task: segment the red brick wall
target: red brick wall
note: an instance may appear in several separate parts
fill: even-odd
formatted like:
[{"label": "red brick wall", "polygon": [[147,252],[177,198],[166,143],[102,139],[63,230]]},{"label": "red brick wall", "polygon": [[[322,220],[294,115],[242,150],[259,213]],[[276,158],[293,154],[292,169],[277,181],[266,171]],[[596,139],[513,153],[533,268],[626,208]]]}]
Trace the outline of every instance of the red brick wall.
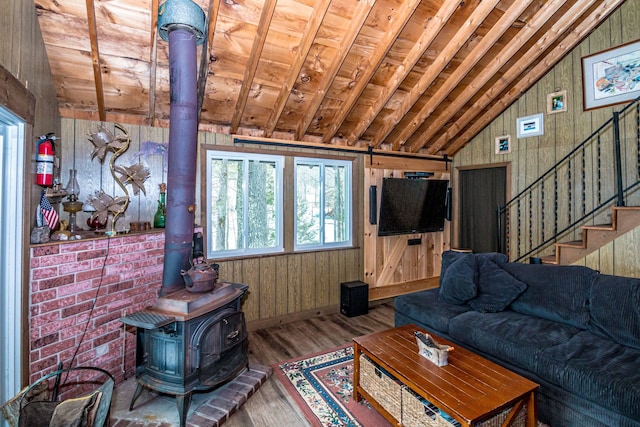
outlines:
[{"label": "red brick wall", "polygon": [[[63,362],[65,368],[69,366],[76,348],[80,346],[73,366],[95,366],[108,370],[119,381],[134,375],[135,363],[135,328],[128,328],[126,332],[119,318],[153,304],[161,287],[164,249],[164,232],[152,232],[106,238],[47,244],[31,247],[30,343],[30,383],[57,368],[59,362]],[[86,326],[86,335],[82,338]]]}]

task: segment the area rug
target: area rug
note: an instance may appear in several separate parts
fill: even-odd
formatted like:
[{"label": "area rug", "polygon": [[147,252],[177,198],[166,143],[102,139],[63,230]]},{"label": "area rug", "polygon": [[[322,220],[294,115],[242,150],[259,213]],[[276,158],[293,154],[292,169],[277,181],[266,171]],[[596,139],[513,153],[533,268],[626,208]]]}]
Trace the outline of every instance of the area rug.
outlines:
[{"label": "area rug", "polygon": [[[391,427],[390,423],[384,418],[363,399],[358,403],[354,401],[352,396],[353,386],[353,347],[349,345],[315,354],[309,355],[272,365],[274,372],[301,409],[309,423],[315,427],[332,427],[336,426],[353,427]],[[548,427],[550,426],[538,421],[538,427]]]},{"label": "area rug", "polygon": [[346,346],[322,352],[318,354],[310,355],[273,365],[274,371],[289,393],[299,406],[312,426],[323,427],[345,426],[354,427],[361,426],[365,427],[369,426],[384,427],[391,425],[374,409],[364,399],[359,402],[355,402],[352,396],[353,386],[353,346]]}]

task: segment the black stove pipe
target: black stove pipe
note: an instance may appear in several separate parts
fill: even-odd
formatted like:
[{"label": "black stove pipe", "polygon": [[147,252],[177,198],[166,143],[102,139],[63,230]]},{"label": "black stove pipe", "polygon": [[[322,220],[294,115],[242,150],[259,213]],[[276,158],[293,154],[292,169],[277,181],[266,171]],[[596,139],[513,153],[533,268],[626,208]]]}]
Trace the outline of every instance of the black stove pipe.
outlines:
[{"label": "black stove pipe", "polygon": [[169,41],[170,105],[170,123],[168,153],[167,193],[163,276],[160,297],[185,288],[185,283],[180,271],[190,269],[195,213],[196,159],[198,122],[197,99],[197,64],[196,45],[203,42],[204,14],[200,8],[190,0],[168,0],[159,9],[159,31],[162,38]]}]

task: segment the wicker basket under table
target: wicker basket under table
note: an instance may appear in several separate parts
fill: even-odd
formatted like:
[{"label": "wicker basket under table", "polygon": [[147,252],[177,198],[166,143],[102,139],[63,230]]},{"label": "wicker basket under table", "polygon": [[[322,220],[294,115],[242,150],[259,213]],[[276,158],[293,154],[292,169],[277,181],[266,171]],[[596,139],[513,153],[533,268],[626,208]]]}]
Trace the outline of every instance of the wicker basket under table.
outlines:
[{"label": "wicker basket under table", "polygon": [[[402,411],[401,422],[404,427],[460,427],[461,424],[413,392],[406,387],[402,389]],[[508,408],[490,418],[475,425],[475,427],[501,427],[512,409]],[[511,425],[513,427],[524,427],[526,419],[526,404],[519,411]]]},{"label": "wicker basket under table", "polygon": [[364,355],[360,354],[360,384],[364,390],[368,393],[385,409],[397,420],[401,422],[402,410],[401,402],[403,385],[377,366]]}]

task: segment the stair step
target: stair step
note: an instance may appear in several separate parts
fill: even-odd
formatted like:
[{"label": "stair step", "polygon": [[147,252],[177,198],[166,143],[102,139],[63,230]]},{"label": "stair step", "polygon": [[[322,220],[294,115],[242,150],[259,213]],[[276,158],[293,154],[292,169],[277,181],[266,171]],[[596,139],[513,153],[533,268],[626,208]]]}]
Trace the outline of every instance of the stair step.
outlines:
[{"label": "stair step", "polygon": [[640,206],[613,206],[612,209],[623,210],[640,210]]},{"label": "stair step", "polygon": [[[547,257],[542,258],[542,262],[546,264],[570,264],[592,252],[603,245],[612,241],[618,236],[627,232],[640,225],[640,206],[628,206],[616,207],[612,207],[611,223],[602,224],[586,225],[580,227],[583,231],[582,240],[558,243],[555,244],[557,254]],[[562,251],[563,248],[572,248],[573,250]]]},{"label": "stair step", "polygon": [[583,240],[577,240],[575,241],[564,242],[558,243],[557,242],[556,247],[568,247],[581,248],[585,248],[585,244],[584,244]]},{"label": "stair step", "polygon": [[609,223],[610,224],[605,224],[589,225],[581,226],[582,229],[601,230],[610,231],[615,230],[615,227],[613,227],[613,224]]}]

